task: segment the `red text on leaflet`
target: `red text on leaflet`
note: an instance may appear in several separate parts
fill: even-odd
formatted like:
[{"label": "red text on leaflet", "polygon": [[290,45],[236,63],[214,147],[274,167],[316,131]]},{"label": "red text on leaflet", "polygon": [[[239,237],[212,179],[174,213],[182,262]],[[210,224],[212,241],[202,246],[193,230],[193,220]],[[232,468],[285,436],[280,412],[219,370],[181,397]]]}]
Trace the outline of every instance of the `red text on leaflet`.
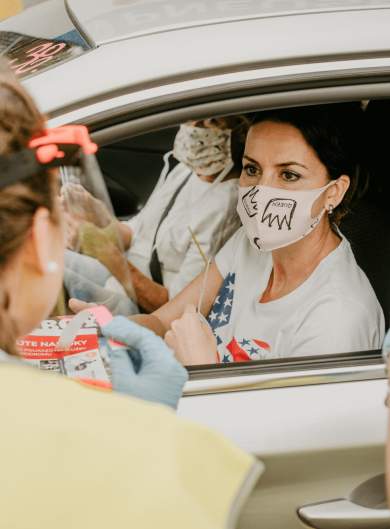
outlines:
[{"label": "red text on leaflet", "polygon": [[39,360],[52,359],[57,359],[74,354],[86,352],[98,349],[98,338],[97,334],[79,335],[77,337],[71,345],[69,349],[65,350],[57,349],[56,347],[59,337],[55,336],[44,336],[30,335],[26,336],[17,343],[20,353],[25,359],[35,359]]}]

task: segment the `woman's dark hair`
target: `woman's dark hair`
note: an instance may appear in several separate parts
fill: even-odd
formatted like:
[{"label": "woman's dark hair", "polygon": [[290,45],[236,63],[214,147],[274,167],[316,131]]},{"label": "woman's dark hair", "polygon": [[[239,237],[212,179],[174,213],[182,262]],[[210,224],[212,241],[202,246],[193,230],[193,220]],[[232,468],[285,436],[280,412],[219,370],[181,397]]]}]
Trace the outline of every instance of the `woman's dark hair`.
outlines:
[{"label": "woman's dark hair", "polygon": [[363,156],[365,143],[364,136],[365,128],[363,122],[364,113],[359,103],[340,103],[334,104],[292,108],[260,112],[254,115],[252,121],[252,126],[261,122],[267,121],[290,124],[300,131],[305,140],[313,149],[327,170],[330,179],[335,180],[344,174],[350,177],[350,186],[342,201],[334,210],[332,220],[338,225],[340,221],[348,212],[356,193],[364,187],[365,173],[364,169],[366,161]]}]

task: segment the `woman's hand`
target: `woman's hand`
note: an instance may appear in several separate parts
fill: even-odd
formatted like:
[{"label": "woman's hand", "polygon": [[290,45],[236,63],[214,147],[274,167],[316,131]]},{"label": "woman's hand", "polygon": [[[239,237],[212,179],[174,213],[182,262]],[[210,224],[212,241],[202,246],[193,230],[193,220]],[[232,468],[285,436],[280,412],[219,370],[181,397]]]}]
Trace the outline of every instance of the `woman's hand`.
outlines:
[{"label": "woman's hand", "polygon": [[101,328],[103,335],[125,345],[125,347],[112,346],[110,354],[113,389],[120,392],[142,399],[167,405],[175,409],[182,394],[183,387],[188,378],[188,372],[181,366],[163,340],[151,331],[122,316],[117,316],[108,324]]},{"label": "woman's hand", "polygon": [[201,318],[193,305],[188,305],[185,310],[181,318],[172,322],[171,329],[165,334],[165,340],[168,346],[174,350],[177,359],[184,365],[191,365],[219,363],[217,355],[217,344],[216,339],[210,327],[206,322],[201,320]]}]

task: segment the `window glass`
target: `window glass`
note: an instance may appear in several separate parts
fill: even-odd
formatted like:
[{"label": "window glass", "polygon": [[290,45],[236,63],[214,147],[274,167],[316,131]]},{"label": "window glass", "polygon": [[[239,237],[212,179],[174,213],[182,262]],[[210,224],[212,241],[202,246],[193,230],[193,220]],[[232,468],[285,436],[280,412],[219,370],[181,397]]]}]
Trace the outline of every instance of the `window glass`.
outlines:
[{"label": "window glass", "polygon": [[90,48],[88,44],[73,25],[66,12],[62,2],[44,2],[0,23],[0,56],[8,57],[10,66],[17,75],[22,78],[35,74],[49,67],[54,66],[81,54]]}]

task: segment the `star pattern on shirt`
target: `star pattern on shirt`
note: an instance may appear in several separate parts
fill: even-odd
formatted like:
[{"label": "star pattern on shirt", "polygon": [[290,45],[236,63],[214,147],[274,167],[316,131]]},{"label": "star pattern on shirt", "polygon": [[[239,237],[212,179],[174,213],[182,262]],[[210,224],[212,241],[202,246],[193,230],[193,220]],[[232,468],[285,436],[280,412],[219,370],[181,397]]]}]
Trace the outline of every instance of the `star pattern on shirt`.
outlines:
[{"label": "star pattern on shirt", "polygon": [[213,331],[220,327],[227,325],[230,321],[233,305],[235,278],[235,273],[228,273],[223,282],[207,319]]},{"label": "star pattern on shirt", "polygon": [[232,337],[229,342],[224,343],[224,341],[219,335],[219,330],[230,323],[233,307],[236,273],[228,273],[225,278],[217,295],[207,319],[209,324],[215,335],[221,363],[242,362],[253,361],[270,358],[271,353],[269,343],[258,339],[244,337],[240,336],[239,338]]}]

